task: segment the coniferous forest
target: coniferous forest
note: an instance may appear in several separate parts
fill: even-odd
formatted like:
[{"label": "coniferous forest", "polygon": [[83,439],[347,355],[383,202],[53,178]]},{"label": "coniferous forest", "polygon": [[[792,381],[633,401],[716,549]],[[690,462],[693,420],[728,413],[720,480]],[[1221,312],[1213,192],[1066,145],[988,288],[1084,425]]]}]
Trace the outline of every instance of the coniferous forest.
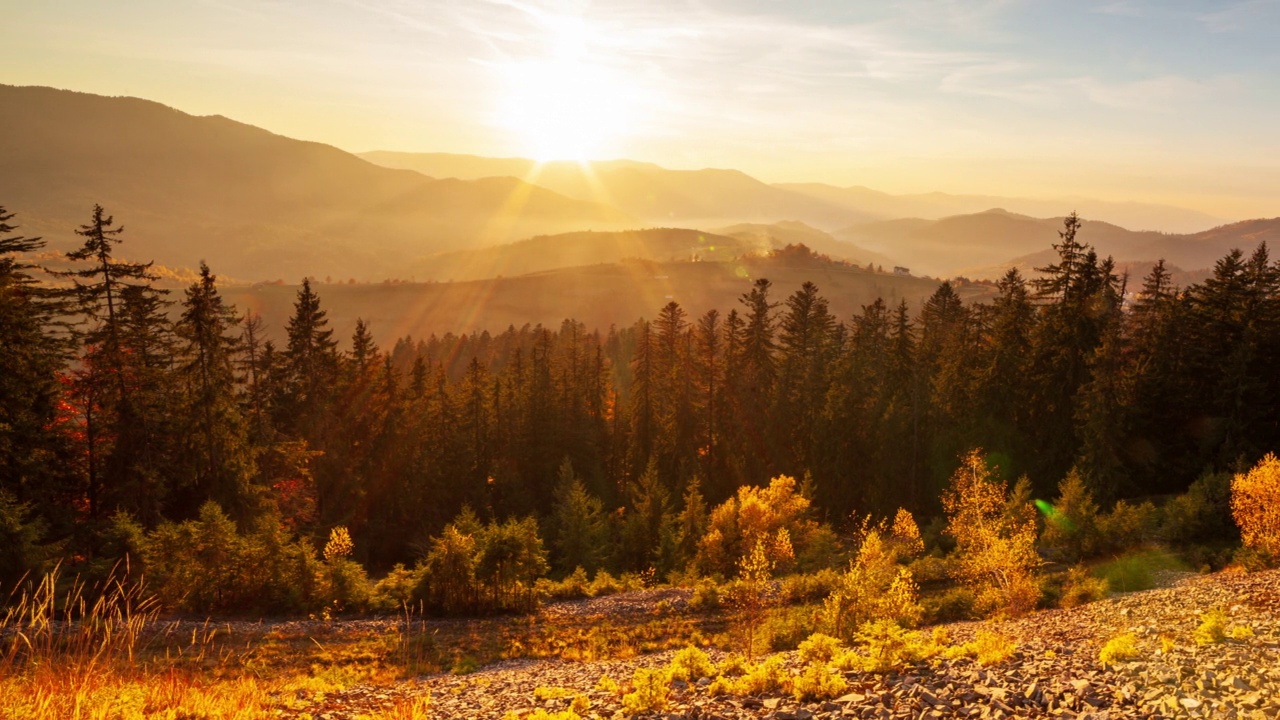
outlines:
[{"label": "coniferous forest", "polygon": [[1104,507],[1180,494],[1203,476],[1246,469],[1280,443],[1280,271],[1264,246],[1222,257],[1204,283],[1177,288],[1161,262],[1145,278],[1125,277],[1089,246],[1087,225],[1071,214],[1063,224],[1054,262],[1028,278],[1011,269],[990,304],[964,305],[946,281],[918,308],[876,301],[851,317],[833,317],[818,285],[778,297],[765,277],[746,282],[739,303],[692,318],[674,301],[629,327],[594,328],[566,318],[559,327],[507,327],[465,336],[408,338],[380,348],[363,322],[349,339],[333,335],[319,291],[304,279],[282,344],[268,340],[260,318],[223,302],[214,269],[201,265],[199,280],[180,293],[158,288],[147,264],[126,262],[128,237],[105,209],[96,206],[79,229],[73,269],[51,276],[36,265],[43,241],[23,236],[19,212],[0,209],[0,581],[5,587],[54,567],[100,577],[126,558],[157,587],[200,585],[175,557],[224,555],[200,567],[265,573],[266,594],[243,578],[183,598],[199,612],[303,611],[324,601],[307,587],[310,565],[339,562],[328,578],[337,588],[361,575],[404,579],[405,567],[446,563],[458,544],[487,542],[476,572],[495,578],[490,599],[435,587],[430,596],[442,612],[521,604],[503,593],[545,574],[561,577],[579,567],[621,573],[715,572],[699,549],[710,511],[747,487],[790,475],[814,518],[841,533],[863,516],[888,517],[901,506],[923,519],[941,516],[943,492],[962,456],[975,447],[1010,481],[1025,475],[1033,497],[1052,499],[1069,473]]}]

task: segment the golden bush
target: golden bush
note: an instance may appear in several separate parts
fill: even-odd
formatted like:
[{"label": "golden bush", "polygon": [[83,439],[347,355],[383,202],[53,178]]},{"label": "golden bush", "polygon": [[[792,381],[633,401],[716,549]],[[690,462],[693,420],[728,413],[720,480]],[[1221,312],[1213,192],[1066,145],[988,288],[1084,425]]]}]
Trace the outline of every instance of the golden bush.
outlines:
[{"label": "golden bush", "polygon": [[1247,473],[1234,475],[1231,485],[1231,506],[1233,517],[1240,528],[1243,542],[1245,546],[1259,549],[1273,559],[1280,558],[1280,461],[1274,453],[1269,453]]}]

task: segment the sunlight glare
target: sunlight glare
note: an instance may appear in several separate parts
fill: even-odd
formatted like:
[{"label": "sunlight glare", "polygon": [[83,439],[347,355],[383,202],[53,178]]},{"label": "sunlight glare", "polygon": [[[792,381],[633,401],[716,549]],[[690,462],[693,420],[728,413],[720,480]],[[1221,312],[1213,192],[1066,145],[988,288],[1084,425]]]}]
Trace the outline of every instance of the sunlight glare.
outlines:
[{"label": "sunlight glare", "polygon": [[563,160],[586,161],[613,150],[611,145],[628,132],[633,99],[624,80],[617,71],[589,55],[592,36],[589,26],[580,18],[558,18],[546,21],[550,32],[546,57],[514,61],[501,67],[506,87],[499,118],[501,124],[518,135],[523,151],[539,161]]}]

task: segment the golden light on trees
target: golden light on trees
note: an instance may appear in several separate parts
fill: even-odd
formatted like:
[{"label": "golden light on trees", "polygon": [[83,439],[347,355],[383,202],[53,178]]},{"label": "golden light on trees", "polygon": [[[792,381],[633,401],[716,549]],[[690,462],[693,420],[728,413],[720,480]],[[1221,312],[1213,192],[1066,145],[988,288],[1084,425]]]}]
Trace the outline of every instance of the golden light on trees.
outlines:
[{"label": "golden light on trees", "polygon": [[1274,453],[1269,453],[1247,473],[1235,475],[1232,482],[1231,508],[1234,518],[1241,531],[1243,543],[1248,547],[1256,548],[1270,555],[1274,559],[1280,556],[1280,461]]},{"label": "golden light on trees", "polygon": [[987,465],[980,449],[974,449],[963,456],[942,499],[948,518],[947,531],[957,542],[955,571],[957,579],[974,589],[978,606],[1000,614],[1016,615],[1033,609],[1040,593],[1032,575],[1040,561],[1035,548],[1037,536],[1034,514],[1021,507],[1010,507],[1006,483]]}]

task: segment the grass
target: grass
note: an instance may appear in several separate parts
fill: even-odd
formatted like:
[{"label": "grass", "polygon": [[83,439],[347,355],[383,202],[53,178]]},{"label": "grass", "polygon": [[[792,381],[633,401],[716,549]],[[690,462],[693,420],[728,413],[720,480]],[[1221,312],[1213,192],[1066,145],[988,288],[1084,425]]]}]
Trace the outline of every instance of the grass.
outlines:
[{"label": "grass", "polygon": [[[428,620],[418,608],[405,607],[398,618],[381,624],[328,622],[276,625],[224,624],[165,621],[145,588],[126,582],[127,570],[97,588],[56,573],[21,585],[0,605],[0,617],[0,718],[59,719],[158,718],[246,719],[273,715],[282,710],[301,715],[319,711],[327,696],[361,682],[388,686],[406,678],[442,671],[465,673],[499,660],[518,657],[550,657],[581,661],[628,658],[639,654],[683,647],[724,631],[724,620],[715,616],[682,617],[668,613],[611,618],[583,617],[548,623],[537,617],[510,617],[481,620]],[[425,717],[425,698],[390,701],[372,717],[400,720]]]},{"label": "grass", "polygon": [[1163,571],[1188,571],[1188,566],[1175,555],[1159,549],[1147,549],[1127,553],[1115,559],[1094,567],[1093,574],[1106,580],[1111,591],[1120,592],[1133,592],[1154,588],[1155,573]]}]

